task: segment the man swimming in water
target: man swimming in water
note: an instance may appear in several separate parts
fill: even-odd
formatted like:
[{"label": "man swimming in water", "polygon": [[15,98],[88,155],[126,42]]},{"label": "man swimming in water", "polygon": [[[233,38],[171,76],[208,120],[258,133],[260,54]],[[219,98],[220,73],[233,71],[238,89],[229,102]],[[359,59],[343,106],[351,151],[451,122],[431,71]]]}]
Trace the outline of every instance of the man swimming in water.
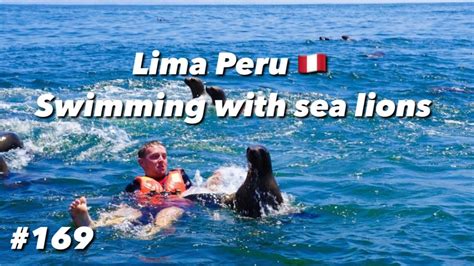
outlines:
[{"label": "man swimming in water", "polygon": [[[156,214],[154,221],[154,226],[149,233],[154,233],[163,228],[169,227],[171,223],[181,217],[184,211],[180,206],[185,200],[179,196],[192,185],[190,180],[183,169],[174,169],[168,172],[167,152],[165,146],[160,142],[154,140],[143,145],[138,152],[138,162],[143,169],[145,176],[139,176],[135,178],[133,182],[126,187],[126,192],[135,193],[138,202],[144,205],[153,204],[166,206]],[[126,205],[122,205],[116,210],[110,213],[103,213],[97,221],[93,221],[90,216],[87,209],[87,202],[85,196],[73,201],[70,205],[69,210],[73,221],[76,226],[86,226],[95,227],[119,224],[127,220],[130,221],[136,220],[142,216],[142,212]]]}]

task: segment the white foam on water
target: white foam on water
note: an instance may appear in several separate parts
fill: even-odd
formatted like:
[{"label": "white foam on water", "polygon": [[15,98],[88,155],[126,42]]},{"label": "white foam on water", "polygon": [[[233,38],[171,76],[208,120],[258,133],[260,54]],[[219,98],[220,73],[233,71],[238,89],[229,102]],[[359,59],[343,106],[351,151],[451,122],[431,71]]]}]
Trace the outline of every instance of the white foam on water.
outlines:
[{"label": "white foam on water", "polygon": [[32,135],[35,130],[42,129],[54,131],[57,135],[61,135],[68,134],[72,132],[76,132],[83,133],[82,127],[78,122],[62,121],[61,120],[57,121],[49,122],[45,121],[45,122],[33,120],[23,120],[16,118],[10,119],[1,119],[0,122],[2,126],[0,130],[14,132],[18,134]]},{"label": "white foam on water", "polygon": [[220,182],[217,183],[211,186],[208,186],[207,179],[205,183],[198,170],[196,173],[193,181],[194,185],[190,189],[186,191],[184,195],[200,194],[205,193],[221,193],[230,194],[236,192],[245,179],[247,174],[247,169],[237,166],[224,166],[226,167],[221,167],[216,170],[220,175]]},{"label": "white foam on water", "polygon": [[0,91],[0,97],[3,99],[14,96],[15,97],[22,96],[26,98],[36,97],[36,96],[40,95],[45,92],[42,90],[23,87],[15,87],[13,88],[2,88]]},{"label": "white foam on water", "polygon": [[[283,216],[297,213],[301,213],[303,211],[303,207],[296,204],[295,198],[292,195],[282,192],[283,202],[276,210],[270,207],[265,208],[265,206],[261,206],[262,213],[262,217],[265,218],[266,217]],[[267,212],[263,211],[263,210],[267,209]]]},{"label": "white foam on water", "polygon": [[0,110],[5,110],[9,115],[20,114],[32,114],[36,109],[36,101],[38,97],[47,92],[37,89],[26,88],[20,87],[13,88],[0,88]]},{"label": "white foam on water", "polygon": [[4,102],[0,102],[0,109],[10,109],[10,110],[14,107],[18,107],[22,105],[23,105],[23,103],[19,104],[21,103],[14,103]]},{"label": "white foam on water", "polygon": [[29,149],[25,144],[25,149],[17,148],[4,153],[2,155],[10,171],[12,170],[16,170],[21,169],[27,166],[30,161],[34,158],[34,154],[31,149]]},{"label": "white foam on water", "polygon": [[201,186],[203,182],[203,179],[201,175],[200,176],[200,171],[198,170],[196,170],[194,177],[194,182],[196,186]]},{"label": "white foam on water", "polygon": [[237,191],[237,190],[242,184],[244,182],[247,175],[247,170],[248,169],[237,166],[230,166],[226,167],[222,167],[217,170],[221,175],[222,177],[222,182],[221,184],[216,186],[216,187],[219,192],[226,193],[232,193]]},{"label": "white foam on water", "polygon": [[[144,83],[143,81],[135,80],[129,80],[127,81],[119,79],[119,80],[102,81],[90,86],[86,86],[85,89],[96,93],[96,99],[118,99],[122,100],[133,99],[148,99],[154,101],[156,99],[158,92],[164,92],[166,96],[166,99],[192,100],[192,96],[191,91],[187,85],[182,81],[175,80],[169,81],[152,82]],[[207,99],[205,96],[200,99]]]},{"label": "white foam on water", "polygon": [[112,126],[102,128],[91,128],[88,133],[90,135],[94,135],[100,139],[99,143],[92,147],[82,152],[77,156],[77,160],[82,161],[92,159],[98,157],[102,157],[104,153],[108,156],[112,155],[116,159],[126,159],[119,154],[126,149],[135,145],[138,141],[132,141],[126,131],[122,129]]},{"label": "white foam on water", "polygon": [[[6,154],[5,158],[12,169],[19,169],[24,167],[33,159],[35,154],[43,156],[54,156],[59,155],[67,160],[78,161],[83,161],[107,158],[117,160],[126,160],[127,156],[121,153],[136,144],[136,141],[132,141],[127,131],[116,126],[105,124],[114,121],[109,119],[98,120],[90,126],[91,119],[55,120],[28,120],[17,118],[16,114],[27,114],[32,115],[37,108],[36,103],[38,97],[47,92],[43,90],[19,87],[0,90],[0,108],[13,115],[5,119],[0,119],[0,131],[8,131],[18,133],[25,144],[25,150],[12,151]],[[68,89],[60,90],[61,94],[51,92],[62,100],[73,99],[84,99],[87,91],[92,91],[96,93],[96,99],[146,99],[155,100],[157,93],[163,91],[167,95],[167,99],[175,99],[188,100],[192,98],[190,89],[181,80],[144,82],[140,80],[128,79],[118,79],[114,80],[102,81],[83,87],[78,91]],[[21,104],[17,99],[22,99]],[[208,98],[202,97],[203,100]]]},{"label": "white foam on water", "polygon": [[447,119],[446,119],[443,121],[447,124],[461,125],[465,125],[466,123],[462,121],[453,120]]},{"label": "white foam on water", "polygon": [[[44,156],[53,156],[63,154],[61,157],[67,157],[74,161],[81,161],[94,160],[103,158],[104,154],[109,158],[120,160],[126,159],[123,153],[125,150],[135,145],[137,141],[132,141],[126,131],[113,125],[107,126],[97,126],[90,128],[86,125],[81,124],[79,121],[62,121],[44,122],[32,120],[22,120],[14,118],[10,119],[0,120],[1,127],[0,130],[14,132],[18,134],[23,138],[25,155],[18,151],[16,155],[11,152],[7,154],[6,158],[11,158],[16,157],[11,165],[17,167],[22,168],[37,154]],[[92,146],[84,150],[82,149],[88,146]]]}]

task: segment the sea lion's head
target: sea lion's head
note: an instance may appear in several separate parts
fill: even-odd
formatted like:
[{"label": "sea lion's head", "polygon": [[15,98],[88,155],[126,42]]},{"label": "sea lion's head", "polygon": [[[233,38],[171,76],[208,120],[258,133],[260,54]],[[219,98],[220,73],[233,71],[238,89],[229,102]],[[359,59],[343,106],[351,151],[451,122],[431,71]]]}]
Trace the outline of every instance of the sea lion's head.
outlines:
[{"label": "sea lion's head", "polygon": [[260,145],[254,145],[256,146],[251,146],[247,148],[247,152],[246,154],[249,166],[249,171],[253,172],[260,178],[262,178],[269,175],[273,176],[272,165],[270,155],[267,149]]},{"label": "sea lion's head", "polygon": [[9,132],[0,132],[0,152],[4,152],[8,151],[12,149],[21,148],[23,148],[23,144],[19,137],[15,133]]},{"label": "sea lion's head", "polygon": [[[19,148],[23,148],[23,144],[20,138],[15,133],[9,132],[0,132],[0,152],[6,152],[13,149]],[[4,177],[8,176],[9,172],[8,167],[4,159],[0,155],[0,177]]]}]

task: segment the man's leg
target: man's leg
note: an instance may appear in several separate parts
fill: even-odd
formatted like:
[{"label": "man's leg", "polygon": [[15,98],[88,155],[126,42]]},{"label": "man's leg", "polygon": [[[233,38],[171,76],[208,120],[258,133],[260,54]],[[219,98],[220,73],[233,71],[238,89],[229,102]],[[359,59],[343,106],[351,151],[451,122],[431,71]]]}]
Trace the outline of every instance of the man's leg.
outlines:
[{"label": "man's leg", "polygon": [[184,211],[184,210],[178,207],[169,207],[162,210],[156,215],[154,223],[155,227],[166,228],[170,226],[173,222],[177,220],[183,215]]},{"label": "man's leg", "polygon": [[122,223],[127,220],[136,220],[141,216],[141,212],[126,205],[122,205],[117,209],[111,212],[107,213],[102,213],[97,221],[93,221],[90,216],[87,207],[87,202],[85,197],[81,197],[81,198],[74,200],[71,204],[69,208],[70,213],[74,223],[77,227],[84,226],[94,227],[109,226],[114,225]]},{"label": "man's leg", "polygon": [[147,233],[147,237],[150,237],[157,233],[163,229],[169,228],[172,224],[173,222],[177,220],[183,215],[184,211],[183,209],[176,207],[169,207],[162,210],[155,216],[155,220],[153,225]]}]

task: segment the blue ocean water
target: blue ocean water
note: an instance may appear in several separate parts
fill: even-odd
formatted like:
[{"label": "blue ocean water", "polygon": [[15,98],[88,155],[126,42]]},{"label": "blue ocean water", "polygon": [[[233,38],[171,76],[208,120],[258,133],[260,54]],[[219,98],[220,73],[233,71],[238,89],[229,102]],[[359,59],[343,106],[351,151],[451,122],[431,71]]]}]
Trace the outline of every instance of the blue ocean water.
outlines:
[{"label": "blue ocean water", "polygon": [[[411,264],[473,264],[474,178],[474,60],[474,3],[448,4],[247,6],[82,6],[0,5],[0,131],[14,131],[24,139],[25,149],[3,153],[13,172],[0,187],[0,229],[2,264],[65,263],[150,263],[314,264],[318,263]],[[50,246],[44,251],[35,250],[35,239],[21,251],[10,251],[9,239],[18,226],[49,227],[51,236],[60,226],[72,226],[67,209],[70,201],[81,195],[87,195],[93,218],[108,209],[128,182],[142,172],[136,162],[136,150],[149,139],[159,139],[167,145],[170,167],[183,167],[197,184],[219,167],[232,175],[246,174],[245,150],[248,145],[261,144],[270,149],[276,178],[288,202],[284,213],[257,220],[245,219],[228,210],[193,207],[168,231],[158,234],[151,240],[141,240],[131,227],[99,228],[93,242],[87,251],[54,251]],[[200,125],[188,125],[181,119],[93,119],[89,118],[39,119],[33,115],[37,109],[36,100],[43,93],[50,92],[62,99],[84,99],[87,92],[94,91],[100,99],[154,99],[161,90],[171,99],[190,100],[191,94],[180,76],[135,77],[131,74],[135,52],[150,54],[153,49],[159,49],[163,57],[208,58],[209,75],[202,77],[208,84],[223,87],[230,99],[243,99],[249,91],[264,93],[278,92],[280,97],[293,104],[299,99],[345,99],[349,105],[349,115],[343,119],[296,118],[290,115],[281,119],[237,118],[217,118],[211,108]],[[432,99],[432,115],[428,118],[359,119],[353,115],[357,93],[375,91],[382,99]],[[220,77],[214,75],[217,56],[220,51],[232,52],[241,57],[290,57],[290,73],[279,78],[268,75],[243,77],[232,71]],[[326,53],[329,58],[327,74],[301,75],[297,73],[297,54]],[[339,40],[343,34],[352,36],[352,41]],[[373,58],[367,55],[381,51],[384,56]],[[319,36],[329,37],[331,41],[319,41]]]}]

